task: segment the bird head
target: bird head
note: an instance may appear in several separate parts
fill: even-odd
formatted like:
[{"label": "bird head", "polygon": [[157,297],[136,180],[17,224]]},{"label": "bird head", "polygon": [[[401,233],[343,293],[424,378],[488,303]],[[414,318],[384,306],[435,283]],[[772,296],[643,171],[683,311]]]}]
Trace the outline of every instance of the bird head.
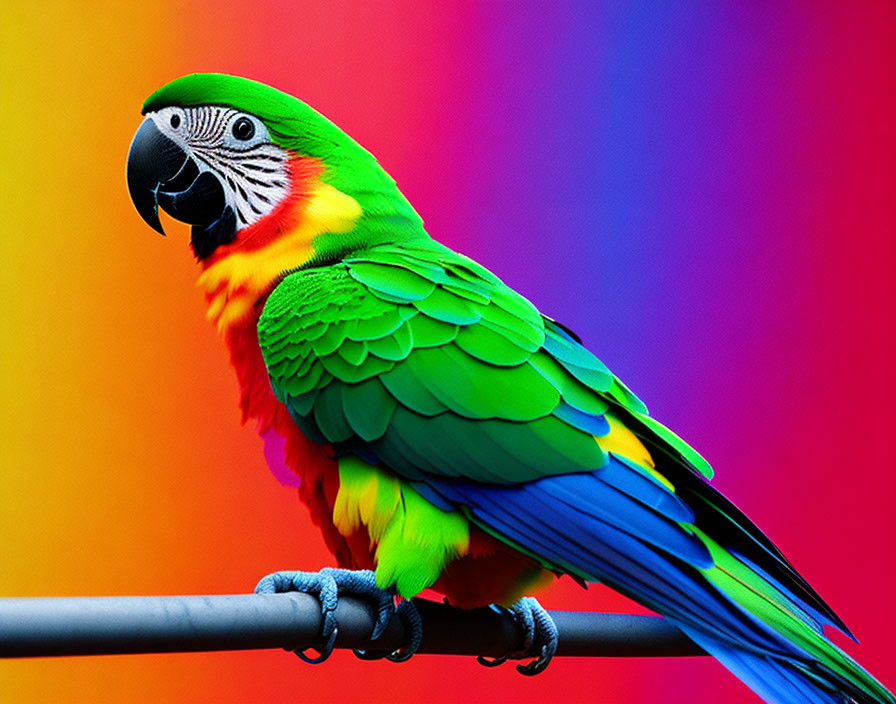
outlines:
[{"label": "bird head", "polygon": [[[173,81],[151,94],[143,106],[144,119],[133,139],[127,161],[127,185],[138,214],[154,229],[164,235],[157,208],[192,226],[191,245],[199,261],[238,249],[250,236],[257,245],[259,229],[267,228],[267,238],[289,233],[310,217],[316,218],[314,226],[305,228],[302,257],[293,266],[390,239],[402,239],[411,231],[422,232],[421,221],[373,156],[326,118],[301,101],[272,87],[244,78],[220,74],[191,74]],[[377,225],[376,219],[392,214],[391,233]]]}]

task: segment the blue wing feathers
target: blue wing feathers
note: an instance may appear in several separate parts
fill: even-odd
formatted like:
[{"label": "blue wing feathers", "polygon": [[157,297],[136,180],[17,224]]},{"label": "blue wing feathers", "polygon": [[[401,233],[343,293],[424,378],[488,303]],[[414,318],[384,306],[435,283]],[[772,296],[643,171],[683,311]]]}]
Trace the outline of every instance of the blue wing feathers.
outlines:
[{"label": "blue wing feathers", "polygon": [[646,506],[654,509],[670,520],[692,523],[694,519],[694,511],[677,496],[656,480],[644,473],[644,470],[631,463],[624,457],[612,454],[616,462],[610,462],[598,472],[594,476],[636,499]]},{"label": "blue wing feathers", "polygon": [[573,427],[593,435],[600,437],[607,435],[610,431],[610,426],[606,419],[603,415],[595,415],[582,412],[576,409],[564,401],[560,401],[555,407],[552,412],[554,416],[567,423]]},{"label": "blue wing feathers", "polygon": [[[638,491],[624,492],[613,483],[644,490],[627,475],[637,471],[611,454],[607,466],[592,472],[552,476],[510,487],[423,476],[421,491],[443,505],[464,506],[474,520],[552,566],[594,581],[601,581],[666,616],[770,702],[777,704],[846,704],[848,695],[861,702],[878,701],[811,658],[799,647],[731,599],[727,594],[704,578],[702,571],[713,563],[702,544],[682,526],[637,497]],[[809,615],[802,618],[812,627],[813,610],[789,590],[783,593]],[[600,475],[607,470],[607,482]]]},{"label": "blue wing feathers", "polygon": [[[751,586],[737,577],[737,561],[777,589],[788,611],[819,633],[823,622],[847,629],[753,522],[702,479],[712,475],[708,463],[669,430],[647,417],[644,405],[567,329],[538,313],[530,303],[505,287],[487,271],[431,243],[376,249],[325,270],[298,272],[287,277],[270,298],[258,330],[276,396],[285,402],[297,424],[313,441],[331,443],[338,454],[350,452],[381,463],[412,483],[424,497],[443,509],[465,511],[477,524],[556,571],[604,583],[669,617],[767,699],[778,704],[843,703],[846,695],[829,694],[840,685],[858,702],[878,701],[805,652],[734,599]],[[627,458],[606,451],[594,440],[610,433],[607,411],[641,439],[667,483]],[[279,320],[295,309],[296,297],[317,308],[325,297],[330,325],[316,323],[299,333]]]},{"label": "blue wing feathers", "polygon": [[[736,638],[742,646],[752,644],[753,648],[790,651],[767,627],[726,599],[704,580],[692,564],[704,564],[707,555],[687,541],[679,543],[669,537],[682,529],[593,475],[571,474],[549,477],[520,486],[497,486],[427,477],[423,481],[448,502],[469,507],[471,515],[485,526],[551,563],[591,580],[603,581],[658,611],[679,614],[691,624],[716,634],[717,638]],[[692,562],[691,566],[674,552],[684,552]],[[644,526],[650,526],[654,529],[648,540]],[[641,536],[631,534],[640,525]],[[612,504],[618,511],[601,508]],[[610,464],[620,461],[611,456]]]},{"label": "blue wing feathers", "polygon": [[[566,481],[546,482],[537,489],[562,502],[581,515],[581,520],[587,522],[596,520],[623,531],[677,557],[694,566],[710,567],[713,563],[708,551],[702,542],[678,524],[621,492],[611,485],[593,486],[600,480],[592,474],[567,475]],[[592,498],[596,495],[600,495],[600,502],[596,503]]]}]

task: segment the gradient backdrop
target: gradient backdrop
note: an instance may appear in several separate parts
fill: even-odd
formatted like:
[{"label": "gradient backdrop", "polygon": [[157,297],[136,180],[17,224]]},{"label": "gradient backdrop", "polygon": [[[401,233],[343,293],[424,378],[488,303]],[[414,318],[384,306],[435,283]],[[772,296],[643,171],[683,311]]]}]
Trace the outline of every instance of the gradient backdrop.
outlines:
[{"label": "gradient backdrop", "polygon": [[[379,156],[439,239],[484,262],[548,313],[571,325],[642,397],[654,413],[699,448],[718,467],[717,484],[761,525],[863,640],[860,648],[838,638],[893,689],[896,561],[896,462],[892,453],[896,377],[896,244],[896,6],[892,2],[672,3],[665,9],[635,9],[632,4],[400,3],[138,2],[36,3],[2,0],[0,18],[0,596],[242,592],[272,569],[324,566],[329,555],[293,493],[269,476],[255,432],[239,425],[236,387],[219,340],[205,320],[184,226],[172,225],[167,240],[153,234],[132,209],[125,187],[125,157],[146,94],[174,77],[193,71],[228,71],[272,83],[319,108]],[[471,659],[422,656],[405,665],[360,662],[343,652],[316,669],[276,652],[114,657],[0,662],[0,700],[20,702],[397,702],[552,701],[620,703],[753,702],[753,696],[712,660],[560,660],[535,680],[480,667]],[[599,587],[585,593],[564,580],[542,600],[552,608],[624,610],[634,607]]]}]

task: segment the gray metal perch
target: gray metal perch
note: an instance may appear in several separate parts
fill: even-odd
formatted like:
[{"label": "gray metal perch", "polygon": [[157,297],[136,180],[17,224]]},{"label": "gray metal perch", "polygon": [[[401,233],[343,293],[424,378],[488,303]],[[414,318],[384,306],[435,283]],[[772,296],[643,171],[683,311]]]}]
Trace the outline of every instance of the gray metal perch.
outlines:
[{"label": "gray metal perch", "polygon": [[[322,620],[318,599],[299,592],[276,594],[128,597],[0,598],[0,658],[204,651],[281,648],[290,650],[323,646],[320,636]],[[689,656],[706,654],[676,628],[659,617],[599,613],[551,611],[559,631],[558,656]],[[422,599],[414,599],[423,621],[423,641],[418,653],[498,656],[521,647],[521,634],[511,616],[488,609],[464,610]],[[339,630],[335,647],[389,652],[404,645],[404,628],[396,617],[377,641],[368,640],[375,621],[367,603],[346,595],[340,599],[336,613]]]}]

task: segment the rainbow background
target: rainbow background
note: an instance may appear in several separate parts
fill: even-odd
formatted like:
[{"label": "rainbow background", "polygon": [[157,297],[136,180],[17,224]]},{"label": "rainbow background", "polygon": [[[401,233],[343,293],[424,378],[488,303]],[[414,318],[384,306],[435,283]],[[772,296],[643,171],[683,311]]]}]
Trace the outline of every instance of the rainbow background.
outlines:
[{"label": "rainbow background", "polygon": [[[255,432],[239,425],[236,387],[222,345],[206,321],[184,226],[170,225],[167,241],[151,232],[132,209],[124,182],[125,157],[144,96],[174,77],[193,71],[229,71],[269,82],[310,102],[376,153],[440,239],[488,265],[548,313],[570,325],[652,408],[715,463],[718,485],[764,528],[863,641],[844,646],[892,688],[896,605],[896,462],[893,451],[896,387],[896,176],[896,5],[886,0],[856,2],[607,4],[431,2],[66,2],[3,1],[0,17],[0,596],[245,592],[269,570],[324,566],[330,557],[293,493],[269,476]],[[558,660],[540,678],[522,679],[510,666],[488,671],[470,659],[421,656],[407,664],[363,663],[342,652],[315,669],[277,651],[0,662],[0,700],[20,702],[470,702],[756,702],[747,689],[711,660]],[[626,610],[633,606],[599,587],[585,592],[563,580],[542,599],[551,608]]]}]

